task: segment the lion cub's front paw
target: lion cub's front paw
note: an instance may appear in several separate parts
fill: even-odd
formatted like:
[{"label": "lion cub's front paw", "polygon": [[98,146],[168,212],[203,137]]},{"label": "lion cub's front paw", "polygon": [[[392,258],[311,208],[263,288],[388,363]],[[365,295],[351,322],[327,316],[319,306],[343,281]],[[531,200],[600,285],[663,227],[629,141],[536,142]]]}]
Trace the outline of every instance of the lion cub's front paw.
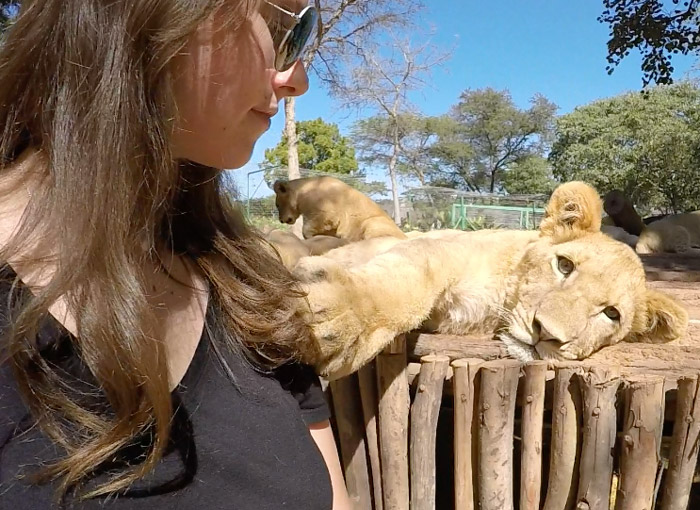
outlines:
[{"label": "lion cub's front paw", "polygon": [[360,300],[362,299],[362,292],[347,269],[332,260],[321,257],[308,257],[301,260],[294,270],[294,274],[301,280],[304,289],[308,294],[308,301],[310,308],[310,315],[307,319],[313,330],[315,336],[322,344],[322,350],[344,348],[355,342],[365,328],[365,322],[361,316]]},{"label": "lion cub's front paw", "polygon": [[398,332],[395,324],[389,324],[386,320],[387,314],[383,306],[384,300],[367,276],[345,267],[333,260],[322,257],[307,257],[300,260],[293,273],[301,280],[303,288],[308,294],[309,309],[306,313],[306,321],[311,326],[318,351],[323,357],[315,364],[322,374],[334,378],[352,373],[370,360],[395,337]]}]

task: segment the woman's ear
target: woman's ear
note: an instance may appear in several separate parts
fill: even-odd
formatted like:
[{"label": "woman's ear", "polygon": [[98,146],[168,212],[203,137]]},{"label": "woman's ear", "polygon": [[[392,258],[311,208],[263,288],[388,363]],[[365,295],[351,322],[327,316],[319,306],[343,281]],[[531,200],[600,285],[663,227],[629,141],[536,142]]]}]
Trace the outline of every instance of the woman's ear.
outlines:
[{"label": "woman's ear", "polygon": [[599,232],[601,227],[602,213],[602,201],[594,188],[583,182],[573,181],[561,185],[554,191],[546,207],[545,216],[540,225],[540,231],[542,236],[551,236],[563,240],[587,233]]},{"label": "woman's ear", "polygon": [[688,324],[688,314],[685,308],[673,298],[655,290],[646,289],[646,312],[642,312],[638,322],[637,331],[633,331],[630,340],[635,342],[652,343],[663,343],[679,339],[685,336]]}]

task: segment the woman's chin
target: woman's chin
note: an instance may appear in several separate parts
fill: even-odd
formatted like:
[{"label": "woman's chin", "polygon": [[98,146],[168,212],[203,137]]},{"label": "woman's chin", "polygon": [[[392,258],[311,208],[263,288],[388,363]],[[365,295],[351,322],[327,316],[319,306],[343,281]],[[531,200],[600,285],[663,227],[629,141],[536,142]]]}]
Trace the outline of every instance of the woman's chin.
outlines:
[{"label": "woman's chin", "polygon": [[211,154],[197,154],[192,157],[184,158],[194,163],[222,170],[229,170],[238,169],[246,165],[250,160],[252,156],[254,144],[249,147],[240,147],[235,151],[228,151],[217,155]]},{"label": "woman's chin", "polygon": [[217,167],[224,169],[238,169],[246,165],[251,159],[256,140],[252,142],[252,143],[237,147],[237,150],[227,154],[222,160],[223,166]]}]

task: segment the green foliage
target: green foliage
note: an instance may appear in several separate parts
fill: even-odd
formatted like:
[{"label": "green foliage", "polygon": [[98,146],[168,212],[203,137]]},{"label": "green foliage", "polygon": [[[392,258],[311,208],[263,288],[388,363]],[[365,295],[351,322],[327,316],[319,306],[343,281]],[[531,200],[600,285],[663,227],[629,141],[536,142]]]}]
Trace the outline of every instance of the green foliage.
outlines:
[{"label": "green foliage", "polygon": [[671,61],[672,54],[681,54],[686,55],[700,50],[700,28],[698,24],[698,11],[700,7],[700,0],[689,0],[678,6],[680,0],[673,0],[674,8],[667,9],[668,2],[663,0],[603,0],[604,10],[598,20],[610,26],[610,38],[608,42],[608,74],[612,73],[615,67],[634,49],[639,50],[642,56],[641,69],[643,73],[643,86],[653,83],[667,84],[672,82],[673,67]]},{"label": "green foliage", "polygon": [[503,176],[509,167],[527,156],[542,154],[548,145],[557,107],[545,98],[538,95],[532,98],[530,109],[520,110],[514,103],[508,91],[499,91],[489,88],[476,90],[467,90],[461,94],[458,104],[453,107],[450,115],[435,122],[437,139],[430,149],[442,176],[435,177],[455,186],[473,191],[496,191],[501,188]]},{"label": "green foliage", "polygon": [[437,131],[437,118],[424,116],[419,114],[403,114],[397,117],[400,126],[400,135],[398,139],[400,150],[397,155],[398,157],[396,169],[398,174],[406,178],[417,180],[422,187],[427,184],[435,170],[435,162],[430,153],[430,148],[435,139]]},{"label": "green foliage", "polygon": [[250,225],[263,232],[267,232],[274,229],[286,230],[290,230],[291,226],[280,222],[277,217],[263,216],[251,214],[247,218]]},{"label": "green foliage", "polygon": [[[463,92],[459,102],[447,116],[427,117],[416,114],[400,114],[393,117],[376,116],[360,120],[355,124],[352,135],[363,163],[388,168],[394,158],[399,174],[419,181],[422,186],[428,185],[464,189],[471,191],[498,191],[503,189],[506,181],[512,189],[533,189],[535,193],[552,187],[549,173],[543,166],[542,156],[550,142],[557,107],[542,96],[534,96],[529,109],[522,110],[515,106],[508,92],[488,89]],[[527,182],[521,183],[515,182],[521,177]]]},{"label": "green foliage", "polygon": [[553,178],[551,166],[545,157],[536,154],[526,156],[514,162],[504,174],[502,183],[505,190],[510,194],[551,194],[558,182]]},{"label": "green foliage", "polygon": [[466,189],[470,191],[478,191],[480,178],[472,173],[472,166],[476,156],[473,146],[466,139],[464,127],[450,116],[445,115],[428,119],[427,124],[434,134],[434,142],[429,148],[426,154],[430,162],[427,173],[430,184],[437,186]]},{"label": "green foliage", "polygon": [[288,230],[291,228],[289,225],[279,222],[278,214],[275,204],[275,194],[272,195],[245,200],[237,204],[243,211],[249,223],[258,229],[264,231],[268,231],[272,229],[279,229]]},{"label": "green foliage", "polygon": [[563,181],[577,179],[591,183],[602,193],[616,188],[621,190],[642,210],[659,209],[676,212],[700,209],[700,90],[689,82],[668,86],[657,86],[643,93],[631,93],[594,102],[557,119],[557,137],[550,154],[554,176]]},{"label": "green foliage", "polygon": [[[314,120],[297,122],[298,149],[299,159],[302,176],[323,175],[330,175],[338,178],[366,194],[371,195],[383,195],[388,191],[384,182],[364,182],[364,173],[359,170],[354,146],[348,137],[342,136],[336,124],[328,123],[319,118]],[[265,180],[271,188],[273,180],[288,178],[287,172],[288,154],[288,142],[284,133],[281,140],[275,148],[265,150],[264,159],[260,164],[260,168],[265,170]]]},{"label": "green foliage", "polygon": [[471,218],[465,218],[462,230],[471,231],[483,230],[488,229],[500,229],[504,228],[503,226],[494,222],[483,216],[478,216]]},{"label": "green foliage", "polygon": [[401,227],[405,231],[418,230],[422,231],[449,228],[450,224],[450,210],[454,199],[450,196],[432,196],[429,194],[421,194],[417,196],[409,192],[409,194],[404,195],[405,200],[410,203]]},{"label": "green foliage", "polygon": [[[343,174],[347,175],[356,173],[358,169],[354,148],[347,137],[342,136],[336,124],[327,123],[320,118],[314,120],[297,122],[298,150],[300,167],[321,172]],[[271,169],[282,167],[286,168],[288,163],[288,140],[284,134],[279,144],[275,148],[265,150],[264,159],[260,168]]]}]

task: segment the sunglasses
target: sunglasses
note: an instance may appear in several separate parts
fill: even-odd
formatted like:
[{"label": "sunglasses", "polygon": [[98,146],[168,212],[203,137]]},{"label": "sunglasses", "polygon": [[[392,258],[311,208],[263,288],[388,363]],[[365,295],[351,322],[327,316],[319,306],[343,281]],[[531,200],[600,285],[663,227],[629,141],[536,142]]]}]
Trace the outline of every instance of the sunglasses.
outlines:
[{"label": "sunglasses", "polygon": [[318,12],[314,6],[307,6],[298,14],[289,11],[271,2],[267,1],[265,3],[291,17],[295,22],[293,27],[287,30],[276,50],[275,69],[280,72],[286,71],[293,66],[300,57],[310,38],[316,27]]}]

